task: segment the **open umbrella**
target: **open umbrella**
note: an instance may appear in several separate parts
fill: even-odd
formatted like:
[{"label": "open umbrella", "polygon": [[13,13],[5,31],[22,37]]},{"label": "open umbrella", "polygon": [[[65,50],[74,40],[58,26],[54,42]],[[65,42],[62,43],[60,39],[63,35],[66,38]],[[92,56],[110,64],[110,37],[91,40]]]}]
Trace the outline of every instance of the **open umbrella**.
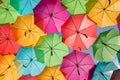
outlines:
[{"label": "open umbrella", "polygon": [[34,46],[40,37],[40,36],[45,35],[43,31],[42,31],[35,25],[34,24],[34,16],[32,14],[28,14],[30,15],[20,16],[18,17],[12,28],[13,34],[16,42],[23,46],[27,47],[30,46]]},{"label": "open umbrella", "polygon": [[41,1],[39,0],[10,0],[10,4],[22,15],[30,14],[33,13],[33,8]]},{"label": "open umbrella", "polygon": [[120,12],[120,10],[119,5],[120,7],[119,3],[120,5],[120,0],[98,0],[98,1],[89,13],[88,15],[93,21],[97,23],[98,26],[102,28],[108,26],[112,26],[117,24],[117,20],[116,19],[118,16]]},{"label": "open umbrella", "polygon": [[15,22],[18,15],[19,15],[17,11],[9,4],[2,3],[1,5],[0,3],[0,24],[10,23],[14,23]]},{"label": "open umbrella", "polygon": [[18,50],[20,47],[21,46],[15,43],[13,35],[11,29],[12,25],[10,24],[3,24],[5,25],[0,25],[0,54],[16,54]]},{"label": "open umbrella", "polygon": [[38,74],[38,78],[37,76],[38,80],[66,80],[63,75],[61,71],[60,72],[60,67],[54,66],[56,67],[49,67],[45,68],[43,72],[39,75]]},{"label": "open umbrella", "polygon": [[114,71],[110,80],[120,80],[120,69]]},{"label": "open umbrella", "polygon": [[119,52],[120,46],[120,37],[119,32],[114,29],[112,29],[101,33],[93,45],[93,50],[95,59],[99,60],[100,61],[106,61],[104,62],[109,61],[115,58],[117,53]]},{"label": "open umbrella", "polygon": [[96,39],[97,38],[96,25],[96,24],[89,19],[86,14],[83,14],[79,15],[74,15],[70,16],[70,18],[63,24],[62,29],[62,34],[63,42],[69,46],[72,50],[85,50],[89,48]]},{"label": "open umbrella", "polygon": [[61,70],[66,78],[68,80],[88,80],[89,71],[93,68],[95,64],[94,63],[90,55],[88,54],[82,53],[84,52],[73,51],[73,52],[63,58],[63,61],[61,66]]},{"label": "open umbrella", "polygon": [[18,80],[38,80],[36,76],[23,76]]},{"label": "open umbrella", "polygon": [[[47,66],[53,66],[61,64],[63,56],[64,56],[69,53],[68,51],[68,47],[61,41],[61,37],[56,34],[49,34],[46,36],[42,36],[39,40],[35,47],[36,48],[40,50],[43,50],[44,51],[44,55],[38,56],[39,59],[38,59],[41,63],[40,59],[44,57],[45,63]],[[37,56],[39,53],[36,53]]]},{"label": "open umbrella", "polygon": [[[18,71],[24,75],[29,75],[33,76],[38,75],[41,71],[42,73],[42,71],[45,67],[45,65],[39,62],[38,62],[36,57],[34,48],[32,47],[27,48],[21,47],[16,56],[16,59],[14,60],[20,61],[23,65],[20,71]],[[40,50],[39,52],[41,54],[42,54]]]},{"label": "open umbrella", "polygon": [[[60,1],[61,0],[42,0],[34,9],[35,23],[35,24],[45,32],[48,33],[60,32],[61,31],[61,27],[65,21],[66,21],[68,17],[68,13],[67,10],[63,9],[65,8],[61,6]],[[44,25],[40,24],[44,21]]]},{"label": "open umbrella", "polygon": [[92,80],[110,80],[111,77],[114,70],[117,70],[119,68],[112,62],[106,62],[108,63],[103,62],[99,62],[96,67]]},{"label": "open umbrella", "polygon": [[0,55],[0,80],[15,80],[19,79],[22,75],[18,73],[16,67],[14,63],[14,60],[15,56],[13,55],[6,55],[4,56]]},{"label": "open umbrella", "polygon": [[71,14],[81,14],[86,13],[86,9],[85,4],[90,0],[62,0],[62,4],[66,7]]}]

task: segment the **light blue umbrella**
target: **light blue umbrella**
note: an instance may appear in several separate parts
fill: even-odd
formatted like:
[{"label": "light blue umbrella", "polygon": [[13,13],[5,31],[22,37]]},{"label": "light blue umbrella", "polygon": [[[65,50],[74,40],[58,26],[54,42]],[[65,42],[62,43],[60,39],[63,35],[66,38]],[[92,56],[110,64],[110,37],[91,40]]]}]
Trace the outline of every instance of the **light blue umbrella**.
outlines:
[{"label": "light blue umbrella", "polygon": [[117,70],[119,68],[112,62],[105,62],[107,63],[103,62],[99,62],[96,67],[92,80],[110,80],[111,77],[114,70]]},{"label": "light blue umbrella", "polygon": [[[33,47],[27,48],[21,47],[16,56],[16,59],[14,60],[20,61],[23,65],[21,69],[19,71],[21,74],[26,75],[36,76],[37,75],[41,72],[42,72],[45,67],[46,66],[42,63],[38,62],[36,57],[34,48]],[[39,51],[39,54],[42,54],[42,51]]]}]

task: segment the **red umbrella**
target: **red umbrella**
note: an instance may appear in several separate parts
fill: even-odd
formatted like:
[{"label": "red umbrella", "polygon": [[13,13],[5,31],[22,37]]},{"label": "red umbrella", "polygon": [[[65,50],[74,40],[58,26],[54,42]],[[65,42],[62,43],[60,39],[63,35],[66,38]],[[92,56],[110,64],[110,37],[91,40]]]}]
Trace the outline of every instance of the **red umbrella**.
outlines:
[{"label": "red umbrella", "polygon": [[19,79],[22,80],[37,80],[37,77],[35,76],[23,76]]},{"label": "red umbrella", "polygon": [[[35,7],[34,12],[35,20],[35,24],[43,30],[44,32],[49,33],[60,32],[61,31],[61,27],[68,18],[69,16],[68,15],[68,11],[61,6],[60,0],[41,0],[41,2]],[[42,23],[44,20],[44,26]]]},{"label": "red umbrella", "polygon": [[96,25],[94,22],[89,19],[87,15],[83,14],[79,15],[73,15],[66,21],[62,27],[62,34],[63,42],[69,46],[72,50],[84,50],[88,49],[91,45],[96,39],[97,38]]},{"label": "red umbrella", "polygon": [[12,36],[11,26],[13,25],[9,24],[3,24],[5,25],[0,25],[0,54],[15,54],[18,50],[20,47],[20,45],[16,44],[14,41],[13,34]]},{"label": "red umbrella", "polygon": [[88,80],[89,72],[94,66],[95,65],[90,55],[89,54],[81,53],[83,52],[74,51],[73,52],[63,58],[63,61],[61,66],[61,70],[65,76],[67,80]]}]

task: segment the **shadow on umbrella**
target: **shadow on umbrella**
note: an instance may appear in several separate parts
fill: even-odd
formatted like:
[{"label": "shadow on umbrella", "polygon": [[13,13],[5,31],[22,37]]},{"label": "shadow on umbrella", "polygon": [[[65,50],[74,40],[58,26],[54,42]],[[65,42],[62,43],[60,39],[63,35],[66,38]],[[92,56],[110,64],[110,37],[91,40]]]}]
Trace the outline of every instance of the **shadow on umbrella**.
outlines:
[{"label": "shadow on umbrella", "polygon": [[96,68],[96,64],[89,72],[88,80],[92,80],[93,75]]}]

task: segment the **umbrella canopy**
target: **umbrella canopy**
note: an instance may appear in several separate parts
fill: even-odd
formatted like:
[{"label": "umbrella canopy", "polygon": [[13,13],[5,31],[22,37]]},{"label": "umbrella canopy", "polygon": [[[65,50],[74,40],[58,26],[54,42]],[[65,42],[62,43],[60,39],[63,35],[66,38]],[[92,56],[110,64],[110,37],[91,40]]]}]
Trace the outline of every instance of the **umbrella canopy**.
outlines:
[{"label": "umbrella canopy", "polygon": [[120,46],[120,39],[119,32],[114,29],[112,29],[101,33],[94,44],[93,45],[93,50],[95,59],[99,60],[100,61],[106,61],[104,62],[109,61],[115,58],[117,53],[119,52]]},{"label": "umbrella canopy", "polygon": [[[56,34],[49,34],[46,36],[42,36],[39,40],[35,47],[36,48],[44,51],[44,55],[38,56],[38,58],[41,58],[37,60],[41,61],[39,60],[42,58],[44,57],[45,63],[47,66],[52,66],[61,64],[63,56],[64,56],[69,53],[68,48],[65,44],[61,42],[61,37]],[[35,54],[38,55],[38,53]]]},{"label": "umbrella canopy", "polygon": [[38,74],[38,78],[37,76],[38,80],[66,80],[63,75],[61,71],[60,72],[60,67],[54,66],[56,67],[48,67],[45,69],[44,70],[39,76]]},{"label": "umbrella canopy", "polygon": [[33,8],[41,1],[39,0],[10,0],[10,4],[22,15],[30,14],[33,13]]},{"label": "umbrella canopy", "polygon": [[13,35],[11,29],[12,25],[10,24],[3,24],[5,25],[0,25],[0,54],[16,54],[18,50],[20,47],[21,46],[15,43]]},{"label": "umbrella canopy", "polygon": [[15,38],[15,41],[21,45],[26,47],[30,46],[34,46],[37,42],[40,37],[40,36],[45,35],[43,31],[42,31],[35,25],[34,24],[34,16],[32,14],[28,14],[30,15],[20,16],[18,17],[12,28],[13,34]]},{"label": "umbrella canopy", "polygon": [[71,14],[81,14],[86,13],[86,9],[85,4],[90,0],[62,0],[62,4],[66,7]]},{"label": "umbrella canopy", "polygon": [[112,62],[106,62],[108,63],[103,62],[99,62],[96,67],[92,80],[110,80],[111,77],[114,70],[117,70],[119,68]]},{"label": "umbrella canopy", "polygon": [[[21,47],[16,56],[16,59],[15,60],[19,61],[23,64],[22,68],[19,72],[23,74],[24,75],[30,75],[34,76],[39,74],[41,71],[42,73],[42,71],[45,67],[45,65],[37,61],[34,48],[32,47],[27,48]],[[41,54],[42,54],[40,50],[39,52]]]},{"label": "umbrella canopy", "polygon": [[62,34],[63,42],[67,45],[73,50],[85,50],[89,48],[96,39],[97,38],[96,25],[95,23],[90,20],[87,16],[88,15],[82,14],[80,15],[73,15],[66,21],[62,27]]},{"label": "umbrella canopy", "polygon": [[90,55],[88,54],[82,53],[84,52],[73,51],[73,52],[63,58],[63,61],[61,66],[61,70],[65,76],[67,80],[88,80],[89,71],[93,68],[95,64],[94,63]]},{"label": "umbrella canopy", "polygon": [[9,4],[5,3],[1,4],[0,5],[0,24],[13,23],[15,22],[18,15],[19,15],[17,11]]},{"label": "umbrella canopy", "polygon": [[88,15],[92,20],[96,22],[98,26],[102,28],[108,26],[112,26],[117,24],[117,20],[116,19],[118,16],[120,12],[119,13],[120,9],[119,7],[120,1],[120,0],[98,0],[98,1],[89,13]]},{"label": "umbrella canopy", "polygon": [[120,69],[114,71],[110,80],[120,80]]},{"label": "umbrella canopy", "polygon": [[[67,10],[64,9],[61,5],[60,0],[43,0],[35,7],[34,12],[35,20],[35,24],[45,32],[48,33],[60,32],[61,31],[61,27],[67,19],[68,18],[68,14]],[[44,25],[40,24],[44,21]]]},{"label": "umbrella canopy", "polygon": [[4,56],[0,55],[0,80],[15,80],[19,79],[22,75],[18,73],[16,67],[14,63],[14,60],[15,56],[13,55],[6,55]]},{"label": "umbrella canopy", "polygon": [[19,79],[22,80],[37,80],[37,77],[35,76],[23,76]]}]

